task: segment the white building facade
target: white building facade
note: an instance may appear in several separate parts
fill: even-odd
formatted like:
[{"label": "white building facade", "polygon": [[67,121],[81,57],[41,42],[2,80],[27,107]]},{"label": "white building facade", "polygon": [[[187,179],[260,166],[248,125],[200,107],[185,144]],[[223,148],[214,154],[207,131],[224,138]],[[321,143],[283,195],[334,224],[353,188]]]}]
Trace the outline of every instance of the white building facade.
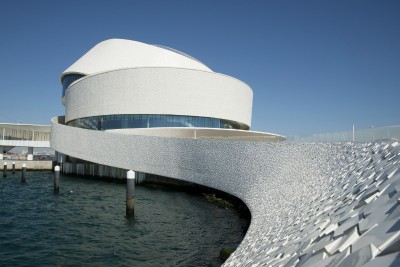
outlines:
[{"label": "white building facade", "polygon": [[282,141],[285,137],[274,134],[249,131],[251,123],[253,93],[248,85],[235,78],[215,72],[199,61],[181,52],[165,47],[145,44],[140,42],[118,39],[109,39],[98,44],[62,73],[61,80],[63,86],[62,101],[65,107],[65,118],[64,123],[68,126],[93,130],[110,131],[114,133],[187,138],[215,138],[233,140],[264,141]]}]

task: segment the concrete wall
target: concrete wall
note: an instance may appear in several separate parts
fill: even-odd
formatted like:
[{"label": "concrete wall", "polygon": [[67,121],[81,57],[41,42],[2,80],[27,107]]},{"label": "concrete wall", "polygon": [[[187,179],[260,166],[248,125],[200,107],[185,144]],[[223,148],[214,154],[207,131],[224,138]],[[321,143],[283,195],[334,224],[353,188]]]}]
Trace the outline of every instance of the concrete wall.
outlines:
[{"label": "concrete wall", "polygon": [[30,161],[10,160],[0,160],[0,172],[2,172],[4,164],[4,162],[7,162],[7,167],[8,171],[12,170],[12,163],[15,162],[15,166],[16,170],[21,170],[22,168],[22,164],[25,163],[28,170],[52,170],[52,161]]}]

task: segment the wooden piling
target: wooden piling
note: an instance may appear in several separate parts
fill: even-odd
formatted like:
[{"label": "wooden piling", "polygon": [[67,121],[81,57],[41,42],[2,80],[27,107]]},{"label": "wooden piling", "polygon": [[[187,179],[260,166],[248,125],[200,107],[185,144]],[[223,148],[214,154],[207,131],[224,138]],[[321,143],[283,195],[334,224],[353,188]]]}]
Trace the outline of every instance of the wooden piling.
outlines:
[{"label": "wooden piling", "polygon": [[129,217],[134,215],[135,194],[135,172],[131,170],[130,169],[127,173],[127,178],[126,197],[126,216],[128,216]]},{"label": "wooden piling", "polygon": [[25,183],[26,181],[26,165],[24,162],[22,165],[22,170],[21,183]]},{"label": "wooden piling", "polygon": [[60,168],[59,166],[55,166],[54,171],[54,193],[58,193],[59,191],[59,184],[60,172]]}]

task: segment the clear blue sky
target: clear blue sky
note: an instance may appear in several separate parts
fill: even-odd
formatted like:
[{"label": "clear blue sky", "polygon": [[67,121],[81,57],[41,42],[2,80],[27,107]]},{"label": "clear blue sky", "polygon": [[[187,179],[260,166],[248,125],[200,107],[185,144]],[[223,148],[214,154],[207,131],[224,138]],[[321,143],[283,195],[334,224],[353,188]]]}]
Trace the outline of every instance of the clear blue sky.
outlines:
[{"label": "clear blue sky", "polygon": [[252,87],[254,93],[252,130],[271,132],[287,135],[351,130],[353,122],[359,128],[400,124],[400,1],[371,0],[299,1],[238,1],[230,0],[173,1],[153,1],[149,0],[135,1],[84,1],[2,0],[0,8],[0,122],[12,122],[49,124],[51,117],[64,114],[64,108],[60,102],[61,94],[60,73],[100,41],[111,38],[131,39],[151,44],[161,44],[177,49],[199,59],[215,71],[238,78]]}]

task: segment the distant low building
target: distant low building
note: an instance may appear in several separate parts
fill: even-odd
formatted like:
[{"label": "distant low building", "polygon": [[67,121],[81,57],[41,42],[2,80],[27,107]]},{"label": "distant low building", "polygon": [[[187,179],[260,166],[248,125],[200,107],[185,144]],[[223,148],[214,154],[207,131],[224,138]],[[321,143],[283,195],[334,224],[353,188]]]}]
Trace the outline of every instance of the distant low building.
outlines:
[{"label": "distant low building", "polygon": [[28,149],[27,153],[29,159],[33,159],[34,148],[50,148],[50,126],[48,125],[17,124],[9,123],[0,123],[0,159],[2,159],[4,154],[15,147],[27,147]]}]

